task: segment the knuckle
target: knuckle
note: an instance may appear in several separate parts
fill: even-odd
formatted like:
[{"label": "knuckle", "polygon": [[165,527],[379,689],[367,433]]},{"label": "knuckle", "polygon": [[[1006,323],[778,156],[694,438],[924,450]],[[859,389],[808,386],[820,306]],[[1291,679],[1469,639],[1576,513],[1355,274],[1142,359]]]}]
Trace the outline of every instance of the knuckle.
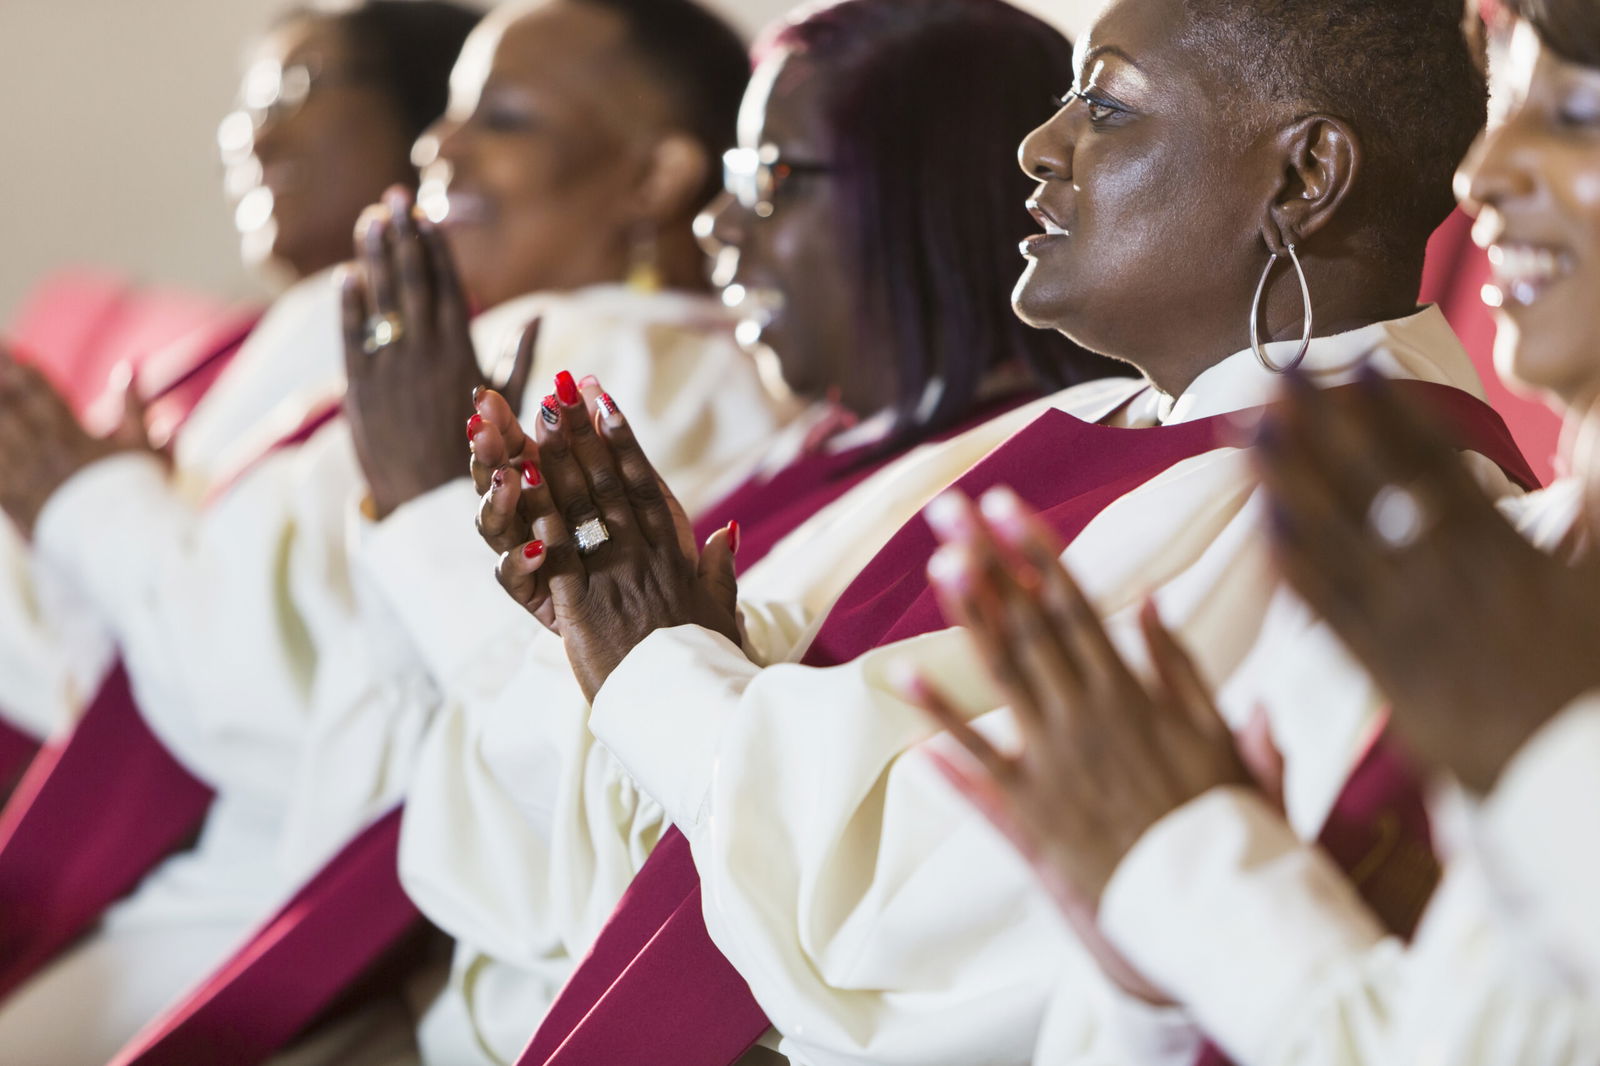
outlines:
[{"label": "knuckle", "polygon": [[607,468],[591,472],[590,477],[591,494],[596,501],[610,503],[621,502],[626,496],[622,483],[615,473]]}]

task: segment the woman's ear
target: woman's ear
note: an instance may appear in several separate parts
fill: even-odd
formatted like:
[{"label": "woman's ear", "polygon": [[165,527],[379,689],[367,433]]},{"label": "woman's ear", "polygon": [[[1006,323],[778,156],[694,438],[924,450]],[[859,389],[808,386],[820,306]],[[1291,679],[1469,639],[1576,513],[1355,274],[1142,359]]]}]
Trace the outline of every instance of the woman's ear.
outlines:
[{"label": "woman's ear", "polygon": [[1353,191],[1363,165],[1363,151],[1354,129],[1342,119],[1317,113],[1299,119],[1279,132],[1276,140],[1281,160],[1280,178],[1262,226],[1262,237],[1273,254],[1284,255],[1288,244],[1303,246],[1310,237],[1329,224]]},{"label": "woman's ear", "polygon": [[698,141],[688,135],[674,133],[657,142],[647,159],[638,199],[641,217],[659,225],[690,215],[698,211],[710,173],[710,161],[704,148]]}]

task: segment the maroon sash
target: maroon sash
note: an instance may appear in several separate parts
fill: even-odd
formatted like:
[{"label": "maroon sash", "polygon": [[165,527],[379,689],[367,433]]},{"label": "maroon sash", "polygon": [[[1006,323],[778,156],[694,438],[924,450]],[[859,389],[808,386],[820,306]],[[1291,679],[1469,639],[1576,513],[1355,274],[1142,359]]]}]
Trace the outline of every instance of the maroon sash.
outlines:
[{"label": "maroon sash", "polygon": [[[137,885],[144,875],[195,833],[209,808],[213,791],[176,761],[141,718],[123,666],[119,662],[64,743],[47,745],[0,814],[0,999],[15,989],[93,923],[106,908]],[[335,406],[311,416],[265,454],[302,443],[340,410]]]},{"label": "maroon sash", "polygon": [[110,904],[133,888],[154,864],[190,837],[209,806],[213,793],[179,766],[149,731],[136,709],[126,673],[117,664],[65,744],[48,744],[34,762],[0,817],[0,998],[10,993],[93,923]]},{"label": "maroon sash", "polygon": [[0,721],[0,805],[8,797],[24,770],[40,748],[40,744],[34,738],[3,721]]},{"label": "maroon sash", "polygon": [[225,1062],[242,1066],[263,1062],[301,1033],[420,925],[421,916],[402,890],[394,867],[402,817],[398,806],[363,831],[249,938],[247,942],[198,987],[140,1032],[113,1060],[111,1066],[186,1066],[193,1063]]},{"label": "maroon sash", "polygon": [[[709,939],[699,907],[698,883],[687,841],[672,827],[643,868],[520,1059],[517,1066],[604,1066],[625,1061],[649,1061],[656,1066],[728,1066],[750,1048],[769,1027],[766,1017],[738,974]],[[1171,426],[1127,430],[1086,423],[1058,411],[1048,411],[1009,440],[954,483],[970,496],[1008,484],[1069,543],[1109,504],[1183,460],[1231,443],[1235,414]],[[816,667],[841,664],[879,646],[934,631],[946,624],[924,572],[937,542],[924,522],[915,519],[902,528],[847,589],[829,615],[803,661]],[[1448,421],[1466,446],[1491,458],[1525,488],[1537,483],[1498,415],[1475,397],[1447,386],[1403,381],[1398,385]],[[1401,824],[1413,825],[1421,794],[1386,769],[1393,765],[1369,755],[1329,823],[1340,847],[1356,850],[1371,834],[1365,821],[1373,812],[1405,811]],[[627,1051],[641,1048],[649,1053],[630,1060]]]}]

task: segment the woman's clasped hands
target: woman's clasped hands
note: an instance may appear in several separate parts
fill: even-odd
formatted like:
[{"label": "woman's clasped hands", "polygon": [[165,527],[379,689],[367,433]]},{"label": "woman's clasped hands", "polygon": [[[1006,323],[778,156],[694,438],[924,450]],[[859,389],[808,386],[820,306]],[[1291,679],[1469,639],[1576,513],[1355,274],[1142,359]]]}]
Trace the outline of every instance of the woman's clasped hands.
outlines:
[{"label": "woman's clasped hands", "polygon": [[578,382],[563,370],[529,430],[522,425],[501,393],[480,389],[467,429],[472,451],[472,475],[482,498],[477,526],[488,545],[502,556],[496,574],[510,596],[562,638],[580,686],[591,700],[626,654],[657,629],[695,623],[740,643],[734,559],[738,544],[738,523],[730,523],[698,548],[686,515],[641,448],[620,408],[593,377]]}]

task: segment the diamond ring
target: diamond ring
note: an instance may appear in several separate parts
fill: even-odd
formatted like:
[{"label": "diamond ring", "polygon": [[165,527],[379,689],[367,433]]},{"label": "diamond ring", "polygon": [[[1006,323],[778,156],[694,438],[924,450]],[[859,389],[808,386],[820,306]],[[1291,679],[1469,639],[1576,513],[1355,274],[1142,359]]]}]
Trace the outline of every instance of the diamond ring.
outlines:
[{"label": "diamond ring", "polygon": [[578,553],[583,556],[590,555],[610,541],[609,531],[602,520],[597,517],[585,521],[574,530],[574,535]]},{"label": "diamond ring", "polygon": [[365,324],[365,337],[363,346],[366,354],[371,355],[398,342],[404,334],[404,323],[398,314],[391,312],[369,316]]},{"label": "diamond ring", "polygon": [[1422,538],[1428,524],[1428,517],[1425,507],[1414,490],[1389,483],[1382,487],[1373,497],[1368,509],[1366,520],[1368,528],[1392,551],[1402,551],[1413,546]]}]

